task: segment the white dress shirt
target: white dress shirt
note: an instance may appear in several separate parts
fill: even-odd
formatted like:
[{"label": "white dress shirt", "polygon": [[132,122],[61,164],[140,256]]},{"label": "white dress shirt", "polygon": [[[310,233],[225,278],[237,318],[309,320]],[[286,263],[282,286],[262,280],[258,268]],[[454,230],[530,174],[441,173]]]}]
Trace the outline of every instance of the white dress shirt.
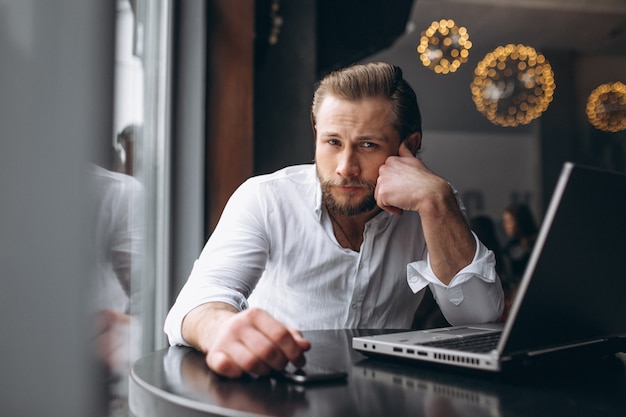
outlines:
[{"label": "white dress shirt", "polygon": [[399,217],[383,211],[366,223],[363,242],[359,252],[341,247],[335,237],[330,219],[322,203],[320,186],[314,165],[298,165],[246,180],[231,197],[214,232],[208,241],[165,321],[165,330],[171,344],[187,344],[181,334],[182,320],[189,311],[205,302],[218,301],[230,304],[240,310],[253,306],[264,309],[281,322],[301,330],[352,328],[409,328],[423,295],[422,289],[429,285],[446,319],[453,324],[479,323],[498,320],[503,308],[503,293],[495,268],[495,255],[476,239],[477,249],[473,262],[459,272],[447,286],[437,279],[430,266],[419,213],[406,211]]},{"label": "white dress shirt", "polygon": [[[92,271],[90,283],[90,308],[94,311],[109,309],[125,313],[129,312],[131,291],[131,270],[133,262],[138,263],[142,245],[143,225],[140,214],[143,195],[143,186],[132,176],[107,170],[97,165],[89,165],[91,224],[92,239],[93,243],[91,265]],[[137,297],[137,288],[133,288],[133,296]]]}]

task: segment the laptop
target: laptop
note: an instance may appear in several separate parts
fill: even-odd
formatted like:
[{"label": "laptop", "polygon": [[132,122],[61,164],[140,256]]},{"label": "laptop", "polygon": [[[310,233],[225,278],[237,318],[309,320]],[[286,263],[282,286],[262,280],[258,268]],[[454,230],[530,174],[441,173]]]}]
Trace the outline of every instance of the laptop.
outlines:
[{"label": "laptop", "polygon": [[415,331],[406,331],[352,338],[352,348],[367,355],[404,358],[416,361],[498,372],[513,363],[526,363],[541,357],[557,358],[568,352],[589,353],[613,353],[626,350],[626,174],[611,172],[566,162],[563,167],[540,229],[538,237],[506,322],[459,326]]}]

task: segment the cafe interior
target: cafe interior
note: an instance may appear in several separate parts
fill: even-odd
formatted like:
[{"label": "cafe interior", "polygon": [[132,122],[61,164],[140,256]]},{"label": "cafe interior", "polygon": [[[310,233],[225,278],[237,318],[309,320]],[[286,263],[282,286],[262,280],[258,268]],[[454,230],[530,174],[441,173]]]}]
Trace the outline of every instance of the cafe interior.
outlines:
[{"label": "cafe interior", "polygon": [[[1,321],[5,340],[0,349],[0,414],[8,416],[129,416],[128,373],[136,359],[168,346],[162,322],[217,222],[228,197],[245,179],[292,165],[313,162],[314,144],[309,115],[315,82],[328,73],[354,63],[385,61],[399,66],[416,93],[423,119],[422,159],[433,170],[454,184],[469,214],[492,217],[503,240],[502,212],[509,203],[526,203],[540,224],[564,162],[568,161],[626,174],[626,0],[132,0],[39,2],[35,0],[0,0],[0,64],[2,145],[0,169],[2,262]],[[94,167],[127,175],[132,190],[132,212],[123,212],[134,234],[124,259],[127,269],[120,293],[122,322],[94,311],[93,251],[105,242],[94,240],[92,200],[101,198],[90,177]],[[115,330],[117,345],[104,353],[94,345],[106,328]]]}]

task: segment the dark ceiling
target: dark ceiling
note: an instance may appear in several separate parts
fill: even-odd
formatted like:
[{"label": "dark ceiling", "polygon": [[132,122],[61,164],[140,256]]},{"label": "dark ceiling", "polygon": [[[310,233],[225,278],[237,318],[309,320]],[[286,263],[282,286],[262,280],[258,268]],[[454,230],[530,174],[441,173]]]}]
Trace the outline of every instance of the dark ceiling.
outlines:
[{"label": "dark ceiling", "polygon": [[491,49],[499,44],[511,42],[528,44],[540,49],[568,49],[589,54],[624,54],[626,50],[626,0],[415,0],[409,24],[407,38],[415,37],[434,20],[447,16],[454,19],[471,30],[471,36],[477,49]]},{"label": "dark ceiling", "polygon": [[[548,60],[574,62],[584,57],[608,57],[626,61],[626,0],[415,0],[405,33],[388,49],[372,56],[368,60],[382,59],[396,63],[404,69],[406,78],[416,90],[424,115],[424,128],[438,130],[495,131],[504,129],[494,126],[476,111],[469,90],[476,64],[495,47],[509,43],[521,43],[533,47],[544,54]],[[421,65],[416,50],[422,32],[434,21],[444,18],[450,19],[467,28],[473,45],[470,51],[469,61],[454,74],[438,75]],[[555,73],[558,94],[571,83],[572,74],[567,74],[568,81],[564,83],[565,73]],[[626,70],[620,73],[621,82],[626,82]],[[534,122],[515,131],[531,129]]]}]

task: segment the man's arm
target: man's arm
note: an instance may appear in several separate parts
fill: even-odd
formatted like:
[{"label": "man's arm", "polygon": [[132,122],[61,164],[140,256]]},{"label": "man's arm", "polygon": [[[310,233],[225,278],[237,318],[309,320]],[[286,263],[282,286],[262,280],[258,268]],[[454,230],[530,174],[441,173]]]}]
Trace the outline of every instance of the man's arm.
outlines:
[{"label": "man's arm", "polygon": [[476,242],[460,209],[451,187],[447,181],[431,172],[419,159],[414,157],[408,148],[402,142],[398,156],[389,157],[380,168],[375,194],[376,201],[381,208],[398,215],[407,210],[419,212],[433,272],[443,284],[448,285],[454,276],[462,269],[471,263],[476,252]]},{"label": "man's arm", "polygon": [[303,365],[303,353],[309,346],[297,330],[288,328],[264,311],[248,307],[246,300],[264,271],[269,250],[263,214],[265,196],[255,180],[249,180],[240,186],[230,198],[222,214],[220,221],[195,264],[190,276],[169,313],[164,327],[171,343],[188,344],[205,353],[208,366],[216,372],[228,377],[238,377],[245,373],[264,375],[275,369],[282,369],[290,361],[297,365]]},{"label": "man's arm", "polygon": [[239,312],[229,304],[217,302],[210,302],[196,307],[185,316],[182,325],[182,333],[185,341],[206,354],[207,365],[218,374],[232,378],[240,377],[245,373],[264,376],[274,370],[282,370],[289,361],[298,366],[303,366],[305,362],[304,354],[310,347],[310,343],[304,339],[298,330],[286,327],[261,309],[253,308]]}]

